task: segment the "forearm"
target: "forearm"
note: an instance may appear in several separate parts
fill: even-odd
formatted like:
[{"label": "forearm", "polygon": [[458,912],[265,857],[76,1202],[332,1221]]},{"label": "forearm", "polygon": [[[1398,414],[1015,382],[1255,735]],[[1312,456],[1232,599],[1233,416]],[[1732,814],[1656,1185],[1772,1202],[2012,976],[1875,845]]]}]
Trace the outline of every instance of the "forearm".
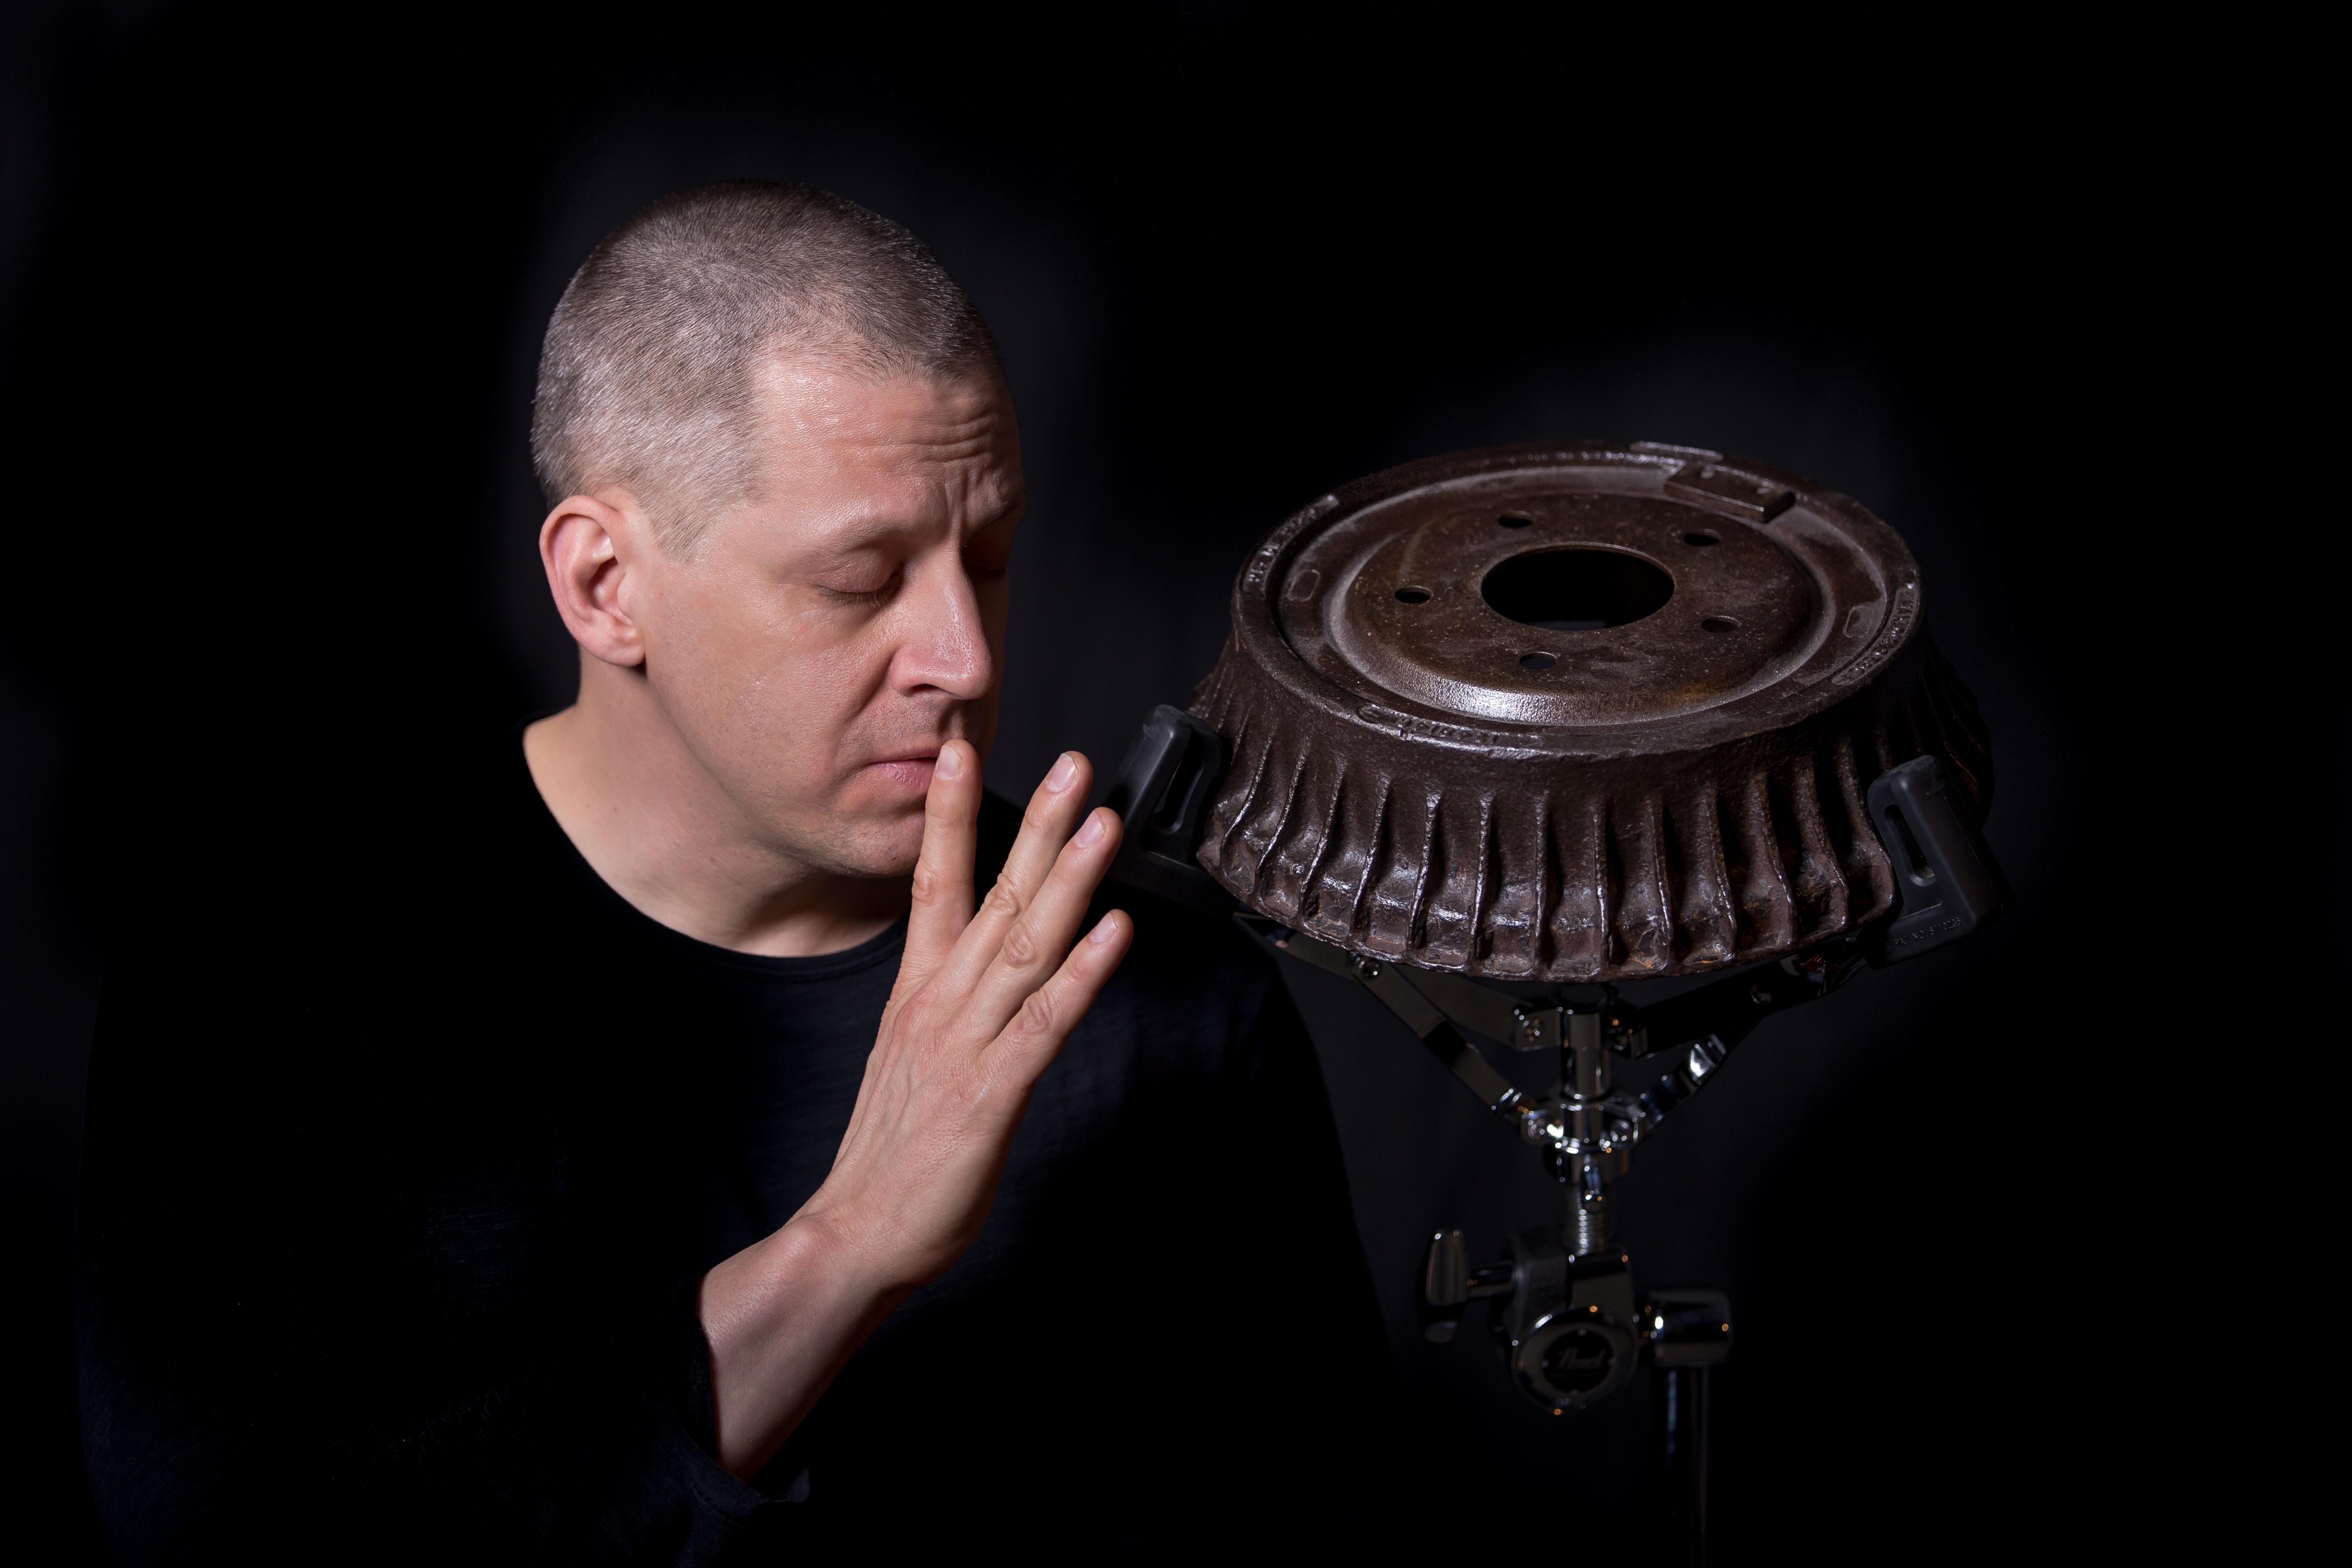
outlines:
[{"label": "forearm", "polygon": [[712,1383],[718,1459],[728,1471],[748,1479],[756,1474],[809,1413],[853,1353],[910,1291],[874,1277],[857,1248],[827,1222],[803,1212],[775,1233],[712,1268],[702,1281],[699,1315],[712,1351]]}]

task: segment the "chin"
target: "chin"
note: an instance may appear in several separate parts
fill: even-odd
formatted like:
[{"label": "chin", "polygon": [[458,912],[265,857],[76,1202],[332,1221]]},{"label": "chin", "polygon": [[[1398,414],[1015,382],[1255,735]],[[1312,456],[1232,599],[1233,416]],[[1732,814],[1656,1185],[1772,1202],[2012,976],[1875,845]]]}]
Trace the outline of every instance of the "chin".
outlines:
[{"label": "chin", "polygon": [[918,862],[923,836],[924,817],[919,801],[911,814],[877,818],[878,814],[843,814],[835,819],[821,853],[814,858],[836,874],[870,879],[893,879],[909,876]]}]

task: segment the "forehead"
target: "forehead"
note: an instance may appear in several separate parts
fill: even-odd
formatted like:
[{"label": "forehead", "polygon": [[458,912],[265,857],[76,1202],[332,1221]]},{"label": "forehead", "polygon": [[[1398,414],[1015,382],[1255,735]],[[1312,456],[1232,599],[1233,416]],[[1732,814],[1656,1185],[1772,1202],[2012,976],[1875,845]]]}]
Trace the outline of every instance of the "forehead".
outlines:
[{"label": "forehead", "polygon": [[800,494],[866,488],[887,491],[942,487],[961,492],[1019,488],[1020,462],[1017,430],[1008,394],[996,375],[881,376],[803,357],[770,356],[755,374],[755,416],[764,453],[762,490]]}]

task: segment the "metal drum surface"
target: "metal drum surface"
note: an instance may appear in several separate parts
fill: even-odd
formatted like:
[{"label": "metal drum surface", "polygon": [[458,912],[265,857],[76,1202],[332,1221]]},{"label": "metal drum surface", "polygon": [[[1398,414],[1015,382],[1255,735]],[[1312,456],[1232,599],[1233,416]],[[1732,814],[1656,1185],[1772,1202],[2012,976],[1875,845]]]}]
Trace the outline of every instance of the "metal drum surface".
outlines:
[{"label": "metal drum surface", "polygon": [[1892,870],[1864,804],[1873,776],[1925,752],[1949,762],[1980,813],[1990,796],[1990,750],[1973,701],[1926,637],[1918,567],[1897,533],[1853,500],[1799,477],[1712,452],[1646,443],[1588,443],[1488,449],[1446,456],[1371,475],[1314,502],[1276,528],[1247,561],[1233,594],[1233,636],[1191,708],[1223,736],[1229,758],[1197,856],[1248,907],[1350,952],[1431,968],[1516,980],[1591,981],[1685,973],[1778,955],[1885,916],[1895,901]]}]

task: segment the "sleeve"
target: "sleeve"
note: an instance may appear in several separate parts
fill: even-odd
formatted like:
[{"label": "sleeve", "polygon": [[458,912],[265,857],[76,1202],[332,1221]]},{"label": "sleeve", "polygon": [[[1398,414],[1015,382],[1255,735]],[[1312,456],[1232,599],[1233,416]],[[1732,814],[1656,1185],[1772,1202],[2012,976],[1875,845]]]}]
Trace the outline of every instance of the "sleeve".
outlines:
[{"label": "sleeve", "polygon": [[[208,1027],[232,1004],[186,968],[117,966],[110,974],[93,1058],[78,1265],[79,1357],[86,1461],[113,1553],[122,1562],[709,1562],[771,1502],[712,1458],[709,1360],[689,1279],[647,1285],[583,1265],[572,1226],[573,1172],[515,1086],[348,1021],[327,1028],[324,1008],[294,1006],[279,1031]],[[455,1126],[420,1112],[428,1102],[469,1107]]]}]

